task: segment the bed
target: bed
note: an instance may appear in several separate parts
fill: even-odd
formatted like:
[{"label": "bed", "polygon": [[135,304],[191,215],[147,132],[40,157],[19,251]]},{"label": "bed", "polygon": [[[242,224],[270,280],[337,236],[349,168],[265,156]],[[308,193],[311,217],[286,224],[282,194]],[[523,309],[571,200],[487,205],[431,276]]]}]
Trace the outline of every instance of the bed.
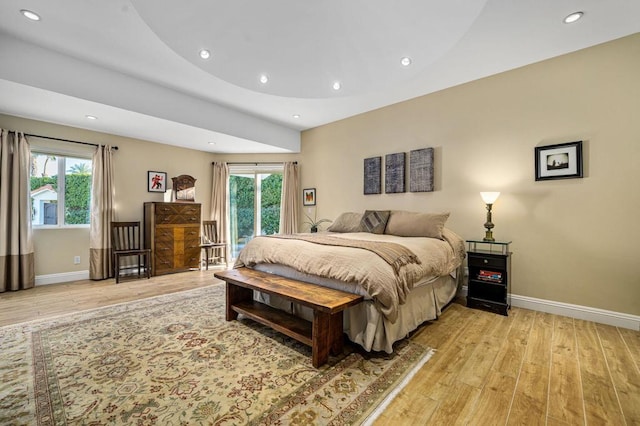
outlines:
[{"label": "bed", "polygon": [[[461,284],[465,251],[464,241],[456,234],[444,226],[449,215],[400,211],[375,211],[342,213],[325,233],[282,235],[257,237],[251,240],[239,254],[234,268],[247,267],[265,272],[363,295],[366,301],[346,310],[344,314],[344,331],[350,340],[362,346],[366,350],[392,352],[394,343],[404,338],[424,322],[438,318],[444,306],[452,300]],[[296,305],[272,295],[256,294],[257,300],[306,319],[311,319],[313,313],[304,307]]]}]

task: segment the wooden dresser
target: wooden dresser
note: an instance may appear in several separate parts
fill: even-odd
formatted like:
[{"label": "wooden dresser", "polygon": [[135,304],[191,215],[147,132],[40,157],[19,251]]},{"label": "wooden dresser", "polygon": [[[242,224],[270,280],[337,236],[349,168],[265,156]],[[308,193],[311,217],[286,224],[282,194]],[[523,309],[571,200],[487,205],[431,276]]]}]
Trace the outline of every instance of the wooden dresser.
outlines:
[{"label": "wooden dresser", "polygon": [[200,239],[201,205],[193,203],[144,202],[144,227],[145,247],[151,248],[153,260],[151,274],[153,276],[186,271],[199,267],[200,257]]}]

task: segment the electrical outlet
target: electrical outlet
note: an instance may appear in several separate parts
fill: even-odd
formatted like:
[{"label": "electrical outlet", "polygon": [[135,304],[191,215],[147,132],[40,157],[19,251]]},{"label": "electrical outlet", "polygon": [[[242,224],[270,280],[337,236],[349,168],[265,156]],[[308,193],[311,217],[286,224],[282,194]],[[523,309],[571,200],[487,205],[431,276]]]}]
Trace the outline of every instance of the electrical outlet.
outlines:
[{"label": "electrical outlet", "polygon": [[74,259],[74,264],[80,264],[80,256],[75,256]]}]

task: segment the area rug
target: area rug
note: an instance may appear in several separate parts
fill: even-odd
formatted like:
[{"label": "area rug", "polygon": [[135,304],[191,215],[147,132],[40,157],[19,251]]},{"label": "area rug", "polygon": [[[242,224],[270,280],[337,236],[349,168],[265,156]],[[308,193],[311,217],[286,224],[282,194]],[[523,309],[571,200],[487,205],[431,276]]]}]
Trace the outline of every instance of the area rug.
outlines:
[{"label": "area rug", "polygon": [[224,318],[224,285],[217,284],[204,288],[161,296],[36,322],[23,323],[0,328],[0,424],[51,425],[180,425],[303,424],[307,425],[358,424],[372,420],[388,400],[432,354],[431,350],[408,340],[401,343],[392,355],[369,354],[352,345],[346,345],[344,354],[317,369],[312,366],[310,348],[248,319],[226,322]]}]

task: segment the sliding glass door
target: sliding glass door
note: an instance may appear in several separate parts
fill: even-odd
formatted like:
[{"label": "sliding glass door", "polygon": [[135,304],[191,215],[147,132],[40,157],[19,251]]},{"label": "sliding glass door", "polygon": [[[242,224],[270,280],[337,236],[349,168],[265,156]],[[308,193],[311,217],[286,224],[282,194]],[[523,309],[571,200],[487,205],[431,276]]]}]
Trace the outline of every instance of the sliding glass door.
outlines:
[{"label": "sliding glass door", "polygon": [[279,229],[280,207],[282,183],[282,165],[237,166],[231,165],[229,181],[229,199],[231,250],[232,258],[236,258],[239,252],[249,240],[258,235],[268,235],[277,233]]}]

